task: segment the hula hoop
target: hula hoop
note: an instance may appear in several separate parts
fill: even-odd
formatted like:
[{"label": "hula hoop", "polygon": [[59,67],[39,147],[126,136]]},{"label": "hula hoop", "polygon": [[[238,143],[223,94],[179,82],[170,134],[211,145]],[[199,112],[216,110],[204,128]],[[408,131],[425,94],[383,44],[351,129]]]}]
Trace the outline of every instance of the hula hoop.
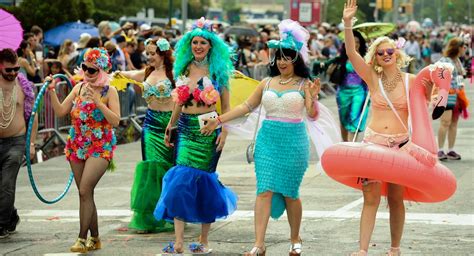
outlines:
[{"label": "hula hoop", "polygon": [[[30,157],[29,158],[30,153],[31,133],[37,109],[42,100],[44,93],[50,82],[45,82],[41,88],[36,98],[32,111],[29,121],[27,130],[26,139],[26,160],[29,179],[33,190],[38,199],[44,203],[49,204],[53,204],[61,200],[65,196],[69,189],[72,183],[74,177],[72,170],[71,172],[65,188],[63,192],[57,197],[51,200],[45,199],[40,193],[35,183],[32,171]],[[62,79],[67,83],[69,88],[72,88],[72,85],[69,79],[65,75],[59,74],[53,75],[53,79],[58,78]]]}]

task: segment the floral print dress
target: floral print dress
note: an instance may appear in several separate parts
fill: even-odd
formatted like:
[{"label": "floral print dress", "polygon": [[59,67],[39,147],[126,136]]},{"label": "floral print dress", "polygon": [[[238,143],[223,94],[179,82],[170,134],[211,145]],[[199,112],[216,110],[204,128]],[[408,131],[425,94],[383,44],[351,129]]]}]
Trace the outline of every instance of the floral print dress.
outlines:
[{"label": "floral print dress", "polygon": [[[93,101],[85,100],[80,96],[77,96],[74,101],[71,113],[72,127],[70,128],[65,149],[66,157],[68,161],[83,161],[88,159],[89,157],[102,158],[108,161],[111,161],[113,157],[113,152],[116,147],[116,139],[112,125],[107,121],[102,112],[98,109]],[[109,87],[105,86],[101,93],[101,97],[104,97],[107,93]]]}]

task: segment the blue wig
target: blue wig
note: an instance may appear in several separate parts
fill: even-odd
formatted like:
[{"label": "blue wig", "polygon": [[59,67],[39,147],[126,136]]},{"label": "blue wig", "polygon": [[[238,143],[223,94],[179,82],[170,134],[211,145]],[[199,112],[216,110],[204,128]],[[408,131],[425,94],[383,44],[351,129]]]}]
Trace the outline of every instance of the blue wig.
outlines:
[{"label": "blue wig", "polygon": [[174,72],[175,80],[186,72],[188,65],[192,62],[194,57],[192,53],[191,46],[192,39],[197,36],[204,38],[210,42],[211,47],[207,55],[209,65],[210,79],[216,81],[218,84],[219,88],[224,87],[229,90],[229,80],[234,68],[231,59],[231,49],[222,39],[212,32],[210,23],[201,18],[193,25],[193,29],[185,34],[178,42],[175,48],[175,54]]}]

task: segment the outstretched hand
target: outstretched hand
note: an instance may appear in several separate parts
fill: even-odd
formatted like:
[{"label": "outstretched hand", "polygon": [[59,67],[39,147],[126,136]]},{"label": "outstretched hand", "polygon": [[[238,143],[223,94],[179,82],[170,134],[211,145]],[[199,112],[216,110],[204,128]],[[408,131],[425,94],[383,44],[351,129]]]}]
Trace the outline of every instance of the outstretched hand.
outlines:
[{"label": "outstretched hand", "polygon": [[205,118],[203,119],[204,123],[204,126],[200,129],[201,133],[202,134],[208,136],[212,134],[215,129],[216,129],[218,125],[218,121],[214,118]]},{"label": "outstretched hand", "polygon": [[346,21],[351,21],[353,17],[355,17],[357,10],[357,0],[347,0],[345,4],[344,5],[343,16],[343,20]]}]

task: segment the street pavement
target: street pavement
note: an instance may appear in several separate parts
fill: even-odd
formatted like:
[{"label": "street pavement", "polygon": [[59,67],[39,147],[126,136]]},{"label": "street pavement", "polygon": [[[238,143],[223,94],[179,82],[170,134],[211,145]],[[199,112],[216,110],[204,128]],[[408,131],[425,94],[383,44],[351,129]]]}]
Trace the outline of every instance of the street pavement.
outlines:
[{"label": "street pavement", "polygon": [[[452,170],[457,179],[457,191],[449,200],[439,203],[406,203],[406,221],[401,250],[404,255],[474,255],[474,201],[473,166],[474,119],[460,120],[456,149],[464,158],[460,161],[442,162]],[[339,184],[327,176],[316,171],[317,156],[312,148],[311,164],[304,178],[300,192],[304,210],[301,231],[304,255],[346,255],[358,249],[359,218],[362,205],[361,192]],[[140,143],[136,142],[119,146],[116,152],[117,171],[104,175],[95,191],[96,204],[99,211],[99,223],[103,249],[92,253],[96,255],[158,255],[167,242],[173,241],[173,233],[165,233],[140,235],[127,228],[130,218],[130,192],[136,163],[141,160]],[[18,177],[16,203],[21,219],[17,232],[4,239],[0,239],[0,255],[70,255],[69,248],[75,241],[79,230],[78,207],[78,193],[74,184],[65,198],[56,204],[48,205],[38,201],[31,188],[25,168],[22,168]],[[246,163],[245,150],[249,142],[230,135],[217,169],[222,182],[234,190],[239,196],[238,211],[226,220],[216,222],[212,226],[209,238],[214,255],[239,255],[252,247],[254,238],[253,225],[253,208],[255,197],[255,183],[254,166]],[[68,176],[68,163],[63,156],[32,166],[41,193],[50,199],[62,192]],[[266,237],[267,255],[288,255],[289,244],[289,227],[285,216],[278,220],[270,220]],[[375,229],[369,251],[370,255],[384,255],[390,245],[390,237],[387,202],[384,198],[380,206]],[[186,244],[197,240],[201,226],[188,224],[185,231]],[[320,101],[337,113],[334,95]],[[468,98],[474,99],[474,90],[471,85],[467,87]],[[439,121],[434,121],[433,125],[436,132]]]}]

